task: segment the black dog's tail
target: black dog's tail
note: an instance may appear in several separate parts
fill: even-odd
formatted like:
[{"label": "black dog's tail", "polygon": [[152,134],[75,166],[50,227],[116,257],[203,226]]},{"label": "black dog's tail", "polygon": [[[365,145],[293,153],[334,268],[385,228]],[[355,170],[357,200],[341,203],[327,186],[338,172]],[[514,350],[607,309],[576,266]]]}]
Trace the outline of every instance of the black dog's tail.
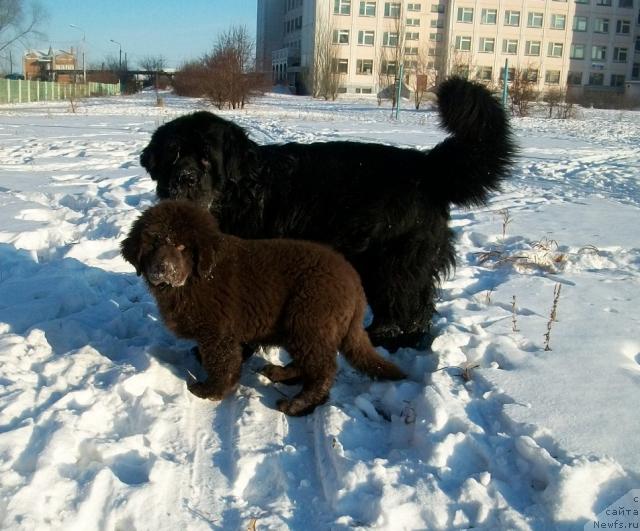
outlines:
[{"label": "black dog's tail", "polygon": [[486,199],[488,192],[498,189],[501,182],[507,175],[516,153],[516,148],[512,138],[507,116],[501,105],[484,86],[456,77],[452,77],[442,83],[437,90],[441,123],[452,135],[435,146],[427,155],[428,175],[434,175],[437,182],[427,178],[423,182],[423,192],[429,201],[452,203],[461,206],[469,206],[483,203]]}]

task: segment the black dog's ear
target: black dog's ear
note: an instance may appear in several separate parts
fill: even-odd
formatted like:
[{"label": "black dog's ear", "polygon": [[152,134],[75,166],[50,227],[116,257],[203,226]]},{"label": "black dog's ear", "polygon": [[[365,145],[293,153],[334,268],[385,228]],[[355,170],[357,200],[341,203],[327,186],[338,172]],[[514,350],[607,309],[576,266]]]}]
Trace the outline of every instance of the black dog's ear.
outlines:
[{"label": "black dog's ear", "polygon": [[225,128],[223,140],[223,163],[225,175],[233,180],[237,180],[252,173],[255,167],[256,155],[255,143],[248,138],[244,130],[234,123],[228,122]]},{"label": "black dog's ear", "polygon": [[121,254],[124,259],[135,267],[137,276],[141,276],[141,260],[143,251],[142,232],[143,234],[144,224],[142,218],[138,218],[133,224],[127,237],[120,244]]},{"label": "black dog's ear", "polygon": [[150,175],[154,179],[152,172],[156,164],[155,157],[153,153],[153,143],[149,143],[143,150],[140,155],[140,165],[145,168]]}]

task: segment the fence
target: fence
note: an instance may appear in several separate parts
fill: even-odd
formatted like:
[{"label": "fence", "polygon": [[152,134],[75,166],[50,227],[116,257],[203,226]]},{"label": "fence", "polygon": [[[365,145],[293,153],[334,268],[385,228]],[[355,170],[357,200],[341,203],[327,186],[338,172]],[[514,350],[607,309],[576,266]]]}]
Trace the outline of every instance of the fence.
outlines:
[{"label": "fence", "polygon": [[0,104],[13,103],[22,103],[38,101],[44,101],[65,100],[69,98],[77,98],[93,96],[101,96],[116,95],[120,94],[120,87],[118,83],[114,84],[110,84],[91,82],[84,84],[64,84],[51,82],[0,79]]}]

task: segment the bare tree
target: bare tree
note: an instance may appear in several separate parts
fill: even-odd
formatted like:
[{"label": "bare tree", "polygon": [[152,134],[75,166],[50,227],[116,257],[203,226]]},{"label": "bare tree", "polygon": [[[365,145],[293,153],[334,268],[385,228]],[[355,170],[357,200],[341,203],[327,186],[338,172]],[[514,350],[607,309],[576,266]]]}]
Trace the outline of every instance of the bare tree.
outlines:
[{"label": "bare tree", "polygon": [[516,68],[509,90],[510,108],[513,115],[524,117],[529,115],[531,104],[538,98],[538,91],[536,87],[538,80],[539,70],[535,65],[529,64],[524,68]]},{"label": "bare tree", "polygon": [[242,108],[253,94],[262,91],[265,85],[263,76],[256,73],[254,68],[253,53],[253,42],[244,26],[235,26],[220,35],[211,52],[207,54],[198,61],[192,62],[185,65],[177,72],[174,81],[174,88],[177,94],[189,96],[205,97],[219,109],[229,106],[231,108]]},{"label": "bare tree", "polygon": [[163,71],[166,66],[166,59],[161,55],[156,56],[146,56],[142,58],[139,62],[139,66],[144,70],[150,72],[154,72],[154,87],[157,93],[159,86],[159,76],[161,71]]},{"label": "bare tree", "polygon": [[32,37],[41,37],[44,35],[40,31],[40,27],[48,17],[47,13],[41,5],[35,1],[26,6],[25,0],[0,0],[0,52],[16,43],[24,43],[27,38]]},{"label": "bare tree", "polygon": [[312,96],[335,100],[337,96],[341,79],[341,75],[339,71],[339,62],[337,46],[333,45],[333,37],[335,29],[328,17],[325,16],[316,18],[314,53],[313,58],[314,62],[311,76]]},{"label": "bare tree", "polygon": [[435,85],[437,80],[437,71],[428,54],[428,46],[418,47],[418,52],[412,61],[408,63],[409,69],[409,74],[410,86],[413,92],[414,105],[416,109],[419,109],[429,88]]}]

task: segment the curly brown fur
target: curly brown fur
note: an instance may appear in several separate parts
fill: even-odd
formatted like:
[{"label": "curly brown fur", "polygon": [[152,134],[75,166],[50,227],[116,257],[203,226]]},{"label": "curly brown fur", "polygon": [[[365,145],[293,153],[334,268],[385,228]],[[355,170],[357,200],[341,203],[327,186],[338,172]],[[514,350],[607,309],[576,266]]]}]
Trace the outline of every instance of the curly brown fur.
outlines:
[{"label": "curly brown fur", "polygon": [[429,328],[439,281],[455,266],[454,234],[448,226],[450,205],[467,206],[482,203],[508,174],[515,151],[505,110],[484,86],[453,77],[440,85],[438,92],[441,123],[451,135],[428,151],[359,142],[315,142],[307,144],[257,145],[238,125],[205,111],[179,117],[157,128],[139,160],[157,184],[156,192],[160,199],[188,199],[208,208],[217,216],[223,231],[245,238],[292,238],[324,242],[341,252],[359,272],[374,319],[368,331],[375,343],[391,349],[420,344]]},{"label": "curly brown fur", "polygon": [[304,241],[284,240],[244,240],[220,232],[212,215],[188,201],[167,201],[148,209],[134,223],[128,236],[121,244],[122,256],[135,266],[137,273],[143,275],[157,303],[164,322],[178,336],[196,340],[208,378],[189,387],[191,392],[202,398],[221,399],[232,391],[239,380],[242,362],[242,345],[253,343],[283,346],[294,360],[286,367],[266,366],[263,373],[274,381],[288,382],[302,381],[302,391],[292,399],[279,401],[278,408],[289,415],[304,415],[327,399],[337,369],[336,354],[340,350],[354,367],[374,378],[399,379],[404,377],[402,371],[379,355],[373,348],[362,325],[366,302],[357,272],[341,255],[324,246]]}]

